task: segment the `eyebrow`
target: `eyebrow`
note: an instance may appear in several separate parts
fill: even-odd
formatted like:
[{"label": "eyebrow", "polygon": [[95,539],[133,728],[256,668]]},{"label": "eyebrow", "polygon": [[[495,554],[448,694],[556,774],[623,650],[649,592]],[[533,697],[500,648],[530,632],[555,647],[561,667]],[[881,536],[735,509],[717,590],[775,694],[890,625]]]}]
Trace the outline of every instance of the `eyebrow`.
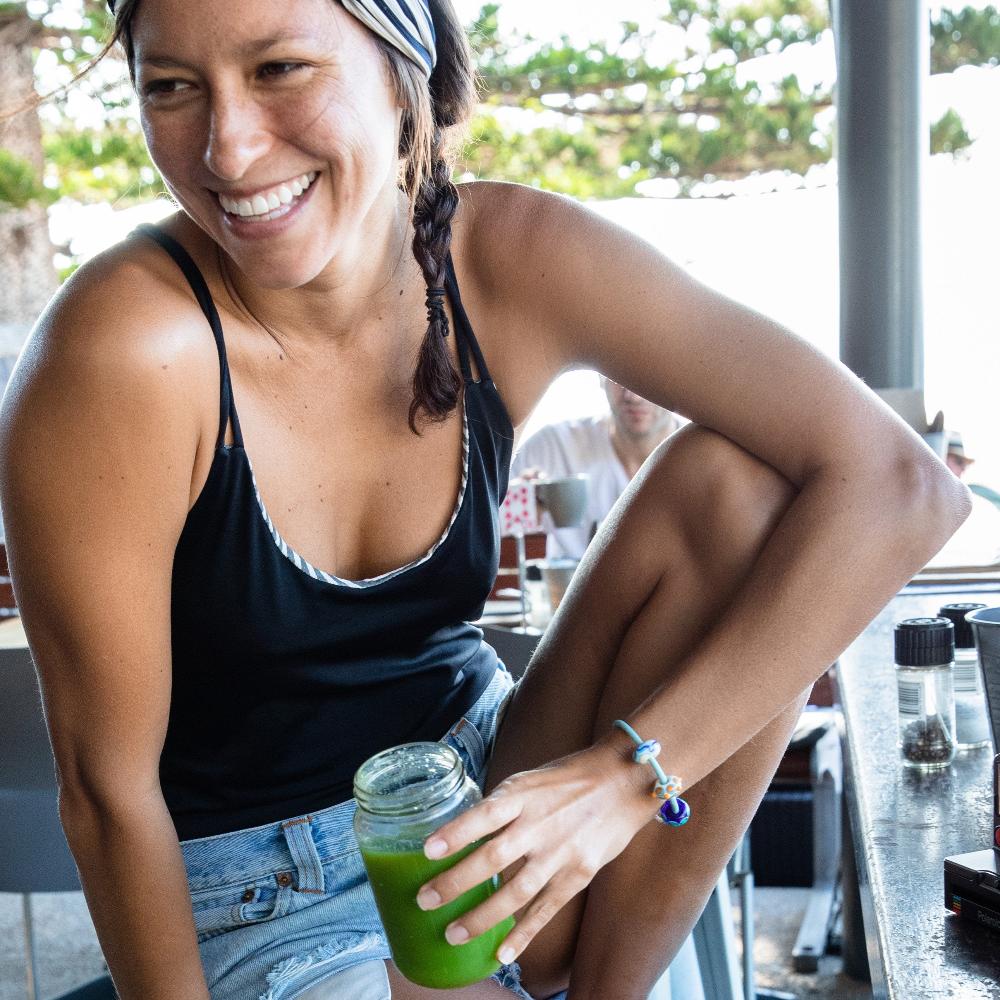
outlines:
[{"label": "eyebrow", "polygon": [[[314,35],[298,34],[278,34],[258,39],[250,40],[238,48],[237,53],[242,56],[257,56],[271,48],[283,43],[310,41],[314,40]],[[154,52],[147,56],[140,53],[137,59],[137,63],[161,68],[180,67],[195,69],[193,64],[168,54]]]}]

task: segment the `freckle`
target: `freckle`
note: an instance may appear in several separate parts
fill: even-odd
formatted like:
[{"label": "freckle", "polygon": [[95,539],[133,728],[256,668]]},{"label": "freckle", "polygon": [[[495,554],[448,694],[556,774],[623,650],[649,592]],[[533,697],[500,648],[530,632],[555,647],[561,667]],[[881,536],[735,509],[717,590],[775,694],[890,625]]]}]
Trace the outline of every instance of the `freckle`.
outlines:
[{"label": "freckle", "polygon": [[399,295],[402,296],[404,294],[404,290],[402,289],[401,288]]},{"label": "freckle", "polygon": [[279,360],[284,360],[284,356],[283,353],[279,353]]},{"label": "freckle", "polygon": [[160,367],[164,370],[168,369],[169,365],[168,364],[164,364]]}]

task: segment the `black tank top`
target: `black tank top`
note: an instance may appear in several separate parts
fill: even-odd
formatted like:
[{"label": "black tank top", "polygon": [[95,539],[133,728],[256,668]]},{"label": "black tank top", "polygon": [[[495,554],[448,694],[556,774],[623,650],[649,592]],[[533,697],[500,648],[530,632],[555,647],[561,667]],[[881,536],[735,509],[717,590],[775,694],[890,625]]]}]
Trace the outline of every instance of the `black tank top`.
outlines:
[{"label": "black tank top", "polygon": [[[497,668],[497,656],[471,621],[480,617],[499,563],[498,507],[507,487],[513,433],[509,416],[491,378],[462,304],[450,256],[446,286],[453,310],[464,391],[463,476],[451,522],[437,543],[423,556],[403,567],[361,582],[334,578],[311,565],[282,540],[264,508],[243,443],[233,395],[220,319],[202,274],[184,248],[156,226],[136,227],[159,243],[181,268],[215,336],[221,366],[221,397],[218,441],[208,478],[186,521],[175,551],[172,579],[172,692],[168,726],[160,764],[161,789],[181,840],[244,829],[321,809],[350,798],[354,770],[374,752],[402,742],[439,739],[483,692]],[[234,445],[225,445],[226,424],[233,426]],[[469,352],[474,356],[480,381],[473,380]]]}]

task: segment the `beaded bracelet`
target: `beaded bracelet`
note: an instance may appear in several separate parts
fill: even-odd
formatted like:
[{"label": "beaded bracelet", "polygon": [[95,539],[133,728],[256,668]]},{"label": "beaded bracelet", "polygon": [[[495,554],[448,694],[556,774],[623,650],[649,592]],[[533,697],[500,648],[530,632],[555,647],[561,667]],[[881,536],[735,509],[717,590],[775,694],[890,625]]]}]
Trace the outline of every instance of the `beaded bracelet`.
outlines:
[{"label": "beaded bracelet", "polygon": [[631,757],[636,764],[649,763],[657,777],[651,794],[653,798],[663,801],[656,815],[657,821],[672,826],[682,826],[690,819],[691,811],[688,802],[678,797],[683,788],[680,777],[666,775],[657,759],[661,750],[660,744],[655,740],[643,741],[631,726],[622,720],[616,720],[613,725],[625,732],[636,746]]}]

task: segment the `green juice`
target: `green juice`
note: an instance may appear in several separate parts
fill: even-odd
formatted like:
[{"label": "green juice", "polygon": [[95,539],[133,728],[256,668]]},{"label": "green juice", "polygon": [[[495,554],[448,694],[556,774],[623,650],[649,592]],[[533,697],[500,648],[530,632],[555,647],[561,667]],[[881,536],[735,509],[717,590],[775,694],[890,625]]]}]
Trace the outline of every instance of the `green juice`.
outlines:
[{"label": "green juice", "polygon": [[419,850],[393,853],[362,849],[362,854],[396,966],[405,977],[418,985],[440,989],[462,987],[482,980],[493,974],[500,966],[495,953],[514,924],[511,916],[489,931],[461,945],[453,946],[445,940],[445,929],[449,923],[468,912],[492,895],[499,883],[489,880],[470,890],[452,902],[431,911],[422,911],[415,902],[419,889],[437,874],[451,867],[480,845],[474,844],[446,859],[430,860]]}]

